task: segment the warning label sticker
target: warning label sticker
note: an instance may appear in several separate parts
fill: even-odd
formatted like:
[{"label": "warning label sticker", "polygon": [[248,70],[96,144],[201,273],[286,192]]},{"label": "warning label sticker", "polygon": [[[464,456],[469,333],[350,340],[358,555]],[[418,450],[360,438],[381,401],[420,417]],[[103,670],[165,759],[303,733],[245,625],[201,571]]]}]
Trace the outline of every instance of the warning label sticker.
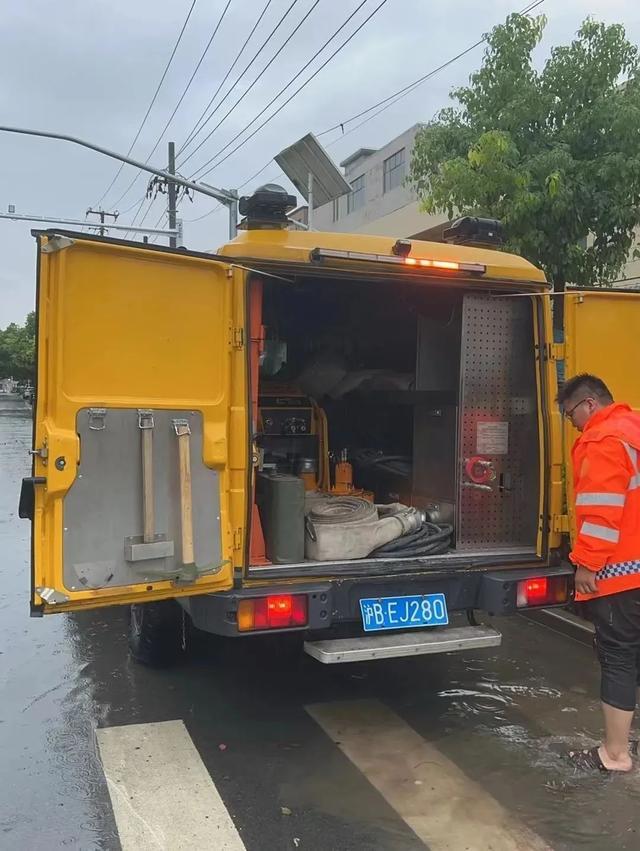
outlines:
[{"label": "warning label sticker", "polygon": [[478,422],[477,427],[476,452],[481,455],[487,455],[491,456],[508,454],[509,422]]}]

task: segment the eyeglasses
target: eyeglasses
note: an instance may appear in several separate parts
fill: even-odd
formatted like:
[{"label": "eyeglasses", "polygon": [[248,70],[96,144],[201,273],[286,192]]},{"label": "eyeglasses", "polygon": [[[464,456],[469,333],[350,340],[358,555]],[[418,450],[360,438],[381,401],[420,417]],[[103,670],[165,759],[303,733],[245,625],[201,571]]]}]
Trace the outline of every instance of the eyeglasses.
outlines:
[{"label": "eyeglasses", "polygon": [[564,416],[568,419],[572,419],[573,414],[578,407],[586,401],[588,401],[590,397],[586,397],[581,400],[569,410],[564,410],[563,412]]}]

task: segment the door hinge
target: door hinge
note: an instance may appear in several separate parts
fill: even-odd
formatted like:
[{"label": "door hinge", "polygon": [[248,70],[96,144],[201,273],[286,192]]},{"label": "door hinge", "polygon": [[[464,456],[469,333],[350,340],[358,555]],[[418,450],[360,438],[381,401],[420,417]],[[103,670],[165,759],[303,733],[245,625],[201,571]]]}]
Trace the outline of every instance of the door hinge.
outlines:
[{"label": "door hinge", "polygon": [[48,238],[48,241],[42,245],[41,250],[45,254],[51,254],[74,245],[74,240],[68,237],[56,234]]},{"label": "door hinge", "polygon": [[53,588],[40,586],[36,586],[35,591],[47,604],[52,605],[69,602],[70,600],[70,596]]},{"label": "door hinge", "polygon": [[264,448],[258,447],[256,443],[252,441],[252,466],[257,467],[261,472],[263,468],[264,458]]},{"label": "door hinge", "polygon": [[234,530],[233,535],[233,550],[241,550],[243,545],[243,528],[239,527]]},{"label": "door hinge", "polygon": [[241,327],[233,327],[231,333],[231,343],[232,347],[236,349],[240,349],[244,348],[244,329]]},{"label": "door hinge", "polygon": [[565,343],[554,343],[546,343],[545,350],[546,359],[552,361],[560,361],[565,360],[566,356]]},{"label": "door hinge", "polygon": [[568,515],[562,514],[563,515],[555,514],[552,517],[552,522],[551,524],[553,533],[570,533],[570,526],[569,519]]},{"label": "door hinge", "polygon": [[105,430],[106,426],[105,421],[107,414],[107,408],[89,408],[88,413],[89,429],[93,431],[100,431]]}]

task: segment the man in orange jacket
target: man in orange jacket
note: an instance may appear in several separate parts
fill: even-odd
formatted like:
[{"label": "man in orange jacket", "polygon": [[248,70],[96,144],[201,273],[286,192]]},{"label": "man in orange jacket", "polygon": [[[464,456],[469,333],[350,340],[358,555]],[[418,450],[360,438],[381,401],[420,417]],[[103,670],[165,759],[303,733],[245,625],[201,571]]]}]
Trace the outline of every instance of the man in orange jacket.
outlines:
[{"label": "man in orange jacket", "polygon": [[615,403],[605,383],[594,375],[582,374],[571,379],[562,386],[558,399],[562,412],[581,433],[572,450],[576,530],[577,534],[570,558],[576,569],[575,577],[576,601],[586,601],[587,614],[595,626],[596,646],[601,667],[601,698],[606,736],[600,746],[587,751],[570,752],[569,756],[576,767],[627,772],[632,768],[629,735],[636,703],[636,690],[640,683],[640,415],[625,404]]}]

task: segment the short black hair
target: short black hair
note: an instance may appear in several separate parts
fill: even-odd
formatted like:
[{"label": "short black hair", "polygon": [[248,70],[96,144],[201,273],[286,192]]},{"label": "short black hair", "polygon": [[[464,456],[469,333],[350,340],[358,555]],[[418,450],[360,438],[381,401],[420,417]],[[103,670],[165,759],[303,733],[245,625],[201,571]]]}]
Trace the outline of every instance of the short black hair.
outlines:
[{"label": "short black hair", "polygon": [[586,373],[581,373],[565,381],[558,392],[557,401],[561,406],[568,400],[578,395],[583,395],[590,396],[597,399],[603,404],[608,405],[613,403],[613,397],[607,386],[602,379],[592,374]]}]

